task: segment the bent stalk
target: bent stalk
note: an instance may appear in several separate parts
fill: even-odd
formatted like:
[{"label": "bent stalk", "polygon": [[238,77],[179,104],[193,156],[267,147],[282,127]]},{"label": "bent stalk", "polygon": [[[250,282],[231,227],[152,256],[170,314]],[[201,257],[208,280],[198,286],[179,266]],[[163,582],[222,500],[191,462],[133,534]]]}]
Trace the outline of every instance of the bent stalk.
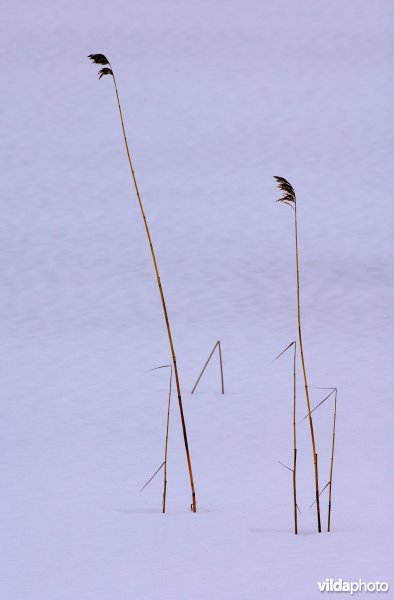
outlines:
[{"label": "bent stalk", "polygon": [[161,301],[171,353],[176,385],[179,406],[183,436],[189,474],[192,498],[191,509],[194,513],[197,510],[195,489],[189,448],[181,394],[180,384],[175,352],[168,314],[163,290],[160,278],[157,260],[141,197],[138,186],[132,162],[131,155],[126,134],[122,110],[118,90],[114,73],[111,65],[107,58],[101,54],[93,54],[88,56],[94,63],[102,65],[110,65],[99,70],[99,78],[105,75],[112,75],[115,90],[119,114],[125,147],[134,186],[149,245]]}]

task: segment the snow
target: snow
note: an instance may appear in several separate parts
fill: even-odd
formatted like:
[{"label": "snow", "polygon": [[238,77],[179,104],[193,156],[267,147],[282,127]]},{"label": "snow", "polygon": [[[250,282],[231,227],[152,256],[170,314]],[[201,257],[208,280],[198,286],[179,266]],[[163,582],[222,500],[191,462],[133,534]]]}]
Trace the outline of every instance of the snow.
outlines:
[{"label": "snow", "polygon": [[[224,599],[312,600],[320,596],[316,582],[331,578],[389,581],[393,568],[392,370],[393,296],[392,273],[392,108],[393,6],[386,0],[239,2],[131,1],[115,0],[107,7],[86,1],[24,3],[20,0],[3,6],[0,29],[3,87],[0,117],[2,177],[1,259],[1,403],[0,407],[1,507],[1,598],[8,600],[177,600]],[[299,425],[299,536],[293,536],[291,474],[278,464],[292,462],[292,354],[273,360],[297,335],[292,210],[274,202],[280,195],[271,176],[283,175],[294,185],[298,198],[303,335],[310,386],[338,386],[337,440],[333,484],[332,533],[316,534],[311,447],[307,421]],[[157,254],[173,330],[197,493],[198,514],[190,513],[190,493],[176,397],[172,405],[168,470],[167,515],[161,514],[162,473],[140,494],[139,489],[163,461],[168,371],[144,372],[171,359],[147,241],[131,184],[111,79],[96,80],[97,68],[85,58],[96,51],[107,55],[115,69],[136,170]],[[328,401],[315,414],[322,489],[328,479],[332,405]],[[222,342],[226,394],[221,396],[217,355],[213,358],[194,396],[189,393],[217,338]],[[298,373],[299,419],[307,414],[300,369]],[[327,516],[327,491],[322,494],[324,529]],[[313,389],[313,405],[322,399],[321,391]]]}]

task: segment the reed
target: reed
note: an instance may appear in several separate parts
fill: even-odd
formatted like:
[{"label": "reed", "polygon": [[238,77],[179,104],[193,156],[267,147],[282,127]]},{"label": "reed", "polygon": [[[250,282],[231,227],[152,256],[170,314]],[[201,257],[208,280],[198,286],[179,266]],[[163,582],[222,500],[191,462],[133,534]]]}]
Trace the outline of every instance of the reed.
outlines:
[{"label": "reed", "polygon": [[166,503],[167,481],[167,463],[168,449],[169,431],[170,415],[171,401],[172,389],[173,369],[173,365],[171,364],[169,365],[163,365],[149,370],[148,372],[164,368],[169,368],[170,370],[169,388],[168,399],[167,411],[166,428],[165,440],[164,461],[158,470],[142,489],[144,489],[147,485],[159,471],[164,465],[164,478],[163,489],[162,508],[162,512],[165,513]]},{"label": "reed", "polygon": [[332,436],[331,447],[330,470],[329,480],[326,486],[329,490],[328,511],[328,515],[327,532],[331,532],[331,518],[332,496],[332,482],[333,474],[334,456],[335,446],[336,424],[337,402],[337,388],[323,387],[325,388],[319,387],[314,389],[331,390],[329,394],[311,411],[313,412],[318,408],[329,398],[334,395],[333,421]]},{"label": "reed", "polygon": [[166,511],[166,503],[167,481],[167,461],[168,451],[169,429],[170,417],[171,399],[172,389],[173,369],[173,365],[166,365],[158,368],[170,368],[169,390],[168,399],[167,413],[166,428],[165,440],[164,461],[164,474],[163,491],[162,508],[162,512],[165,513]]},{"label": "reed", "polygon": [[145,229],[149,245],[161,301],[172,358],[180,415],[190,483],[192,499],[191,508],[193,512],[197,512],[196,496],[191,459],[188,443],[188,439],[182,401],[179,376],[174,346],[167,309],[156,256],[142,201],[139,190],[133,165],[125,128],[122,110],[117,86],[114,71],[108,59],[102,54],[92,54],[88,57],[94,63],[102,66],[98,73],[99,79],[107,75],[111,77],[113,81],[125,147],[131,173],[133,183]]},{"label": "reed", "polygon": [[316,448],[315,438],[308,386],[307,376],[302,338],[300,298],[300,281],[299,260],[298,237],[297,208],[296,194],[290,183],[285,179],[281,177],[275,176],[279,188],[284,194],[278,201],[291,207],[294,212],[294,217],[296,272],[296,286],[297,308],[298,334],[299,345],[303,375],[307,407],[308,411],[313,458],[315,485],[315,490],[317,513],[317,518],[318,532],[321,532],[321,520],[319,495],[318,459]]},{"label": "reed", "polygon": [[297,352],[296,341],[292,341],[275,359],[276,360],[292,347],[293,347],[293,417],[293,469],[291,470],[293,475],[293,500],[294,522],[294,533],[298,535],[298,517],[297,512],[298,508],[297,499],[297,451],[297,438],[296,415],[296,350]]},{"label": "reed", "polygon": [[[333,423],[332,436],[331,448],[330,469],[329,480],[328,482],[320,493],[319,496],[328,488],[329,489],[328,512],[328,517],[327,532],[330,532],[331,528],[331,511],[332,489],[333,466],[334,462],[335,439],[336,427],[337,396],[337,388],[325,387],[316,387],[312,389],[327,390],[331,390],[329,394],[324,397],[310,412],[311,414],[316,410],[325,402],[332,396],[334,395]],[[300,422],[304,421],[308,416],[307,414]],[[309,508],[311,508],[316,501],[315,499]]]},{"label": "reed", "polygon": [[199,383],[201,378],[213,355],[217,347],[218,348],[219,358],[220,371],[221,379],[221,393],[224,394],[224,383],[223,366],[221,346],[220,340],[218,340],[214,346],[202,370],[199,375],[195,384],[191,392],[193,394]]},{"label": "reed", "polygon": [[334,406],[333,424],[332,437],[331,458],[330,465],[329,490],[328,518],[327,532],[331,532],[331,519],[332,497],[332,481],[333,475],[334,453],[335,444],[336,424],[337,400],[337,390],[335,387]]}]

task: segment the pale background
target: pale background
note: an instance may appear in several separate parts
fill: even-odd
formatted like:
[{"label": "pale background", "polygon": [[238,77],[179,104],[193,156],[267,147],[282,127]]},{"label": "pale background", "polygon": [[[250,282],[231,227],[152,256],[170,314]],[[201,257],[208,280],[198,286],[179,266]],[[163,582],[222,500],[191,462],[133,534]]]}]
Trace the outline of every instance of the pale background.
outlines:
[{"label": "pale background", "polygon": [[[389,580],[392,567],[392,372],[393,96],[393,3],[382,0],[163,1],[61,2],[2,2],[0,31],[2,67],[0,126],[1,143],[0,294],[1,311],[0,410],[1,599],[8,600],[259,600],[308,600],[320,597],[316,582],[328,578]],[[293,222],[291,210],[274,202],[279,196],[272,175],[286,176],[296,188],[299,209],[301,277],[305,353],[311,386],[339,387],[336,462],[334,468],[332,534],[317,535],[313,508],[312,458],[306,420],[299,428],[299,470],[300,536],[292,535],[291,474],[276,462],[291,464],[291,356],[270,362],[296,335]],[[108,55],[116,72],[137,173],[158,256],[176,344],[197,492],[198,514],[189,513],[190,496],[177,405],[173,403],[168,470],[168,515],[160,514],[162,482],[161,473],[140,496],[139,489],[162,462],[168,373],[143,371],[171,360],[146,238],[131,185],[110,77],[99,80],[86,55],[99,52]],[[328,479],[332,403],[315,412],[322,487]],[[226,395],[220,396],[216,360],[194,396],[189,395],[200,368],[218,337],[223,343]],[[299,419],[307,413],[299,377]],[[325,526],[327,492],[322,495]],[[314,405],[323,397],[314,391]]]}]

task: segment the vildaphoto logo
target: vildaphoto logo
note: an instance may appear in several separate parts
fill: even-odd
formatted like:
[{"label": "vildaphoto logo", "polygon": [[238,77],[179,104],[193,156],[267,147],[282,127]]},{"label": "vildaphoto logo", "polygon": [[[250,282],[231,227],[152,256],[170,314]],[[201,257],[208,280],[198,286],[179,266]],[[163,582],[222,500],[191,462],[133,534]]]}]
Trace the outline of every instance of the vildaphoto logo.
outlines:
[{"label": "vildaphoto logo", "polygon": [[375,581],[366,582],[360,579],[357,581],[346,581],[342,579],[338,579],[336,580],[327,578],[324,582],[317,582],[320,592],[336,592],[349,593],[352,595],[356,593],[363,592],[372,593],[389,591],[389,584],[386,582]]}]

